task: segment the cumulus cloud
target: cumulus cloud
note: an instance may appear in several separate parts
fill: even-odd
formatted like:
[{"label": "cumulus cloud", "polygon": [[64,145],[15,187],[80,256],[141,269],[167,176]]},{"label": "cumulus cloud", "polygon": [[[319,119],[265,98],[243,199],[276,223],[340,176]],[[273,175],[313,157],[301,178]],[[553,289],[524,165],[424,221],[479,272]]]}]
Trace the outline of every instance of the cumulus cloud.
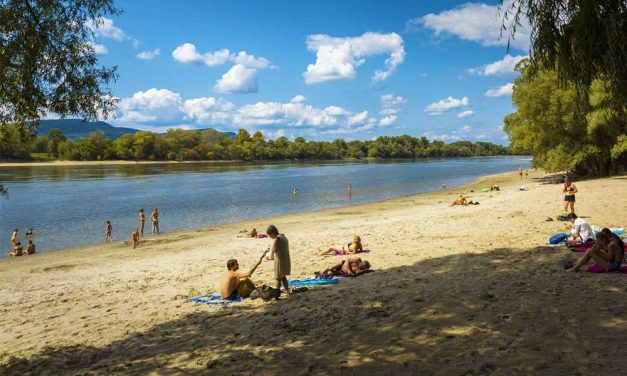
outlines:
[{"label": "cumulus cloud", "polygon": [[88,20],[85,23],[85,27],[91,31],[97,37],[116,40],[117,41],[122,41],[126,40],[130,41],[134,48],[138,48],[139,41],[128,35],[124,33],[122,29],[114,25],[114,22],[111,18],[101,17],[96,19]]},{"label": "cumulus cloud", "polygon": [[379,125],[383,127],[389,126],[393,124],[396,120],[397,119],[397,115],[390,115],[384,117],[379,120]]},{"label": "cumulus cloud", "polygon": [[222,65],[228,62],[254,69],[265,69],[273,67],[267,58],[260,57],[256,57],[243,51],[237,53],[233,53],[227,48],[212,52],[200,53],[192,43],[184,43],[173,50],[172,55],[175,60],[184,63],[200,63],[212,67]]},{"label": "cumulus cloud", "polygon": [[517,63],[524,59],[529,57],[526,55],[512,56],[507,54],[503,59],[480,67],[468,69],[468,73],[488,76],[495,75],[499,76],[504,75],[511,74],[515,73],[514,69]]},{"label": "cumulus cloud", "polygon": [[386,80],[396,71],[396,67],[404,62],[405,55],[404,42],[401,36],[395,33],[384,34],[369,32],[357,37],[351,37],[339,38],[321,34],[309,35],[306,42],[308,50],[316,53],[316,63],[308,65],[307,70],[303,75],[306,83],[310,84],[334,80],[355,78],[356,68],[364,63],[366,57],[385,54],[390,56],[385,60],[385,69],[375,71],[372,82],[378,82]]},{"label": "cumulus cloud", "polygon": [[215,91],[225,93],[252,93],[258,91],[258,83],[255,69],[248,68],[241,64],[236,64],[219,79],[214,86]]},{"label": "cumulus cloud", "polygon": [[137,54],[136,57],[143,60],[151,60],[160,54],[160,50],[158,48],[151,51],[144,51]]},{"label": "cumulus cloud", "polygon": [[106,55],[108,52],[108,48],[105,46],[104,45],[92,42],[87,42],[88,45],[92,48],[93,48],[95,54],[98,55]]},{"label": "cumulus cloud", "polygon": [[304,96],[299,94],[299,95],[294,96],[290,101],[292,103],[302,103],[307,101],[307,98]]},{"label": "cumulus cloud", "polygon": [[[480,43],[484,46],[506,46],[508,42],[508,34],[504,32],[501,37],[501,29],[503,22],[503,14],[499,14],[498,6],[494,6],[481,3],[466,3],[437,14],[431,13],[410,21],[410,27],[422,26],[433,31],[436,36],[445,35],[454,35],[461,39]],[[529,51],[531,29],[527,21],[523,17],[522,25],[517,28],[515,39],[510,40],[510,46],[525,51]],[[505,0],[503,9],[508,9],[513,0]]]},{"label": "cumulus cloud", "polygon": [[348,126],[352,126],[361,124],[365,123],[368,118],[368,111],[364,111],[349,117],[347,120],[347,124]]},{"label": "cumulus cloud", "polygon": [[472,110],[469,110],[458,113],[457,116],[459,118],[466,118],[470,117],[474,115],[474,112]]},{"label": "cumulus cloud", "polygon": [[447,111],[461,107],[469,105],[469,98],[466,96],[460,99],[457,99],[450,96],[437,102],[432,103],[427,106],[424,110],[430,115],[440,115]]},{"label": "cumulus cloud", "polygon": [[513,83],[509,83],[497,88],[490,89],[485,92],[485,96],[490,97],[496,97],[511,96],[513,92]]},{"label": "cumulus cloud", "polygon": [[152,88],[144,91],[135,92],[131,98],[123,98],[120,102],[118,108],[118,117],[119,121],[126,122],[147,123],[160,124],[179,121],[181,117],[181,110],[182,100],[179,94],[166,89],[160,89]]},{"label": "cumulus cloud", "polygon": [[461,137],[456,135],[452,135],[445,133],[441,133],[439,134],[435,132],[424,132],[423,135],[425,137],[432,141],[436,140],[441,141],[456,141],[461,140]]}]

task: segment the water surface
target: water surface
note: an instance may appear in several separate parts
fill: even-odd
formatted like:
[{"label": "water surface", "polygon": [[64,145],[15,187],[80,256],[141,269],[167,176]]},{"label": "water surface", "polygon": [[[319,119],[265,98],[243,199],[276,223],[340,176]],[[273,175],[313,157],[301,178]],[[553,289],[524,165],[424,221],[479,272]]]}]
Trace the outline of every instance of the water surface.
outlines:
[{"label": "water surface", "polygon": [[[159,209],[161,232],[166,232],[265,217],[295,212],[308,211],[375,201],[439,189],[443,183],[450,187],[467,183],[481,176],[529,167],[529,162],[518,157],[487,157],[434,160],[398,161],[247,163],[207,163],[21,167],[1,167],[0,180],[10,192],[10,200],[0,199],[0,244],[3,255],[10,250],[10,235],[13,228],[20,228],[20,239],[24,245],[24,231],[33,226],[35,234],[34,241],[39,252],[102,242],[104,238],[105,221],[110,220],[113,226],[113,240],[129,239],[132,229],[138,226],[138,208],[145,208],[147,217],[154,206]],[[348,201],[347,186],[350,182],[353,186],[353,199]],[[150,221],[147,219],[145,233],[150,231]],[[299,194],[293,196],[292,189],[298,186]]]}]

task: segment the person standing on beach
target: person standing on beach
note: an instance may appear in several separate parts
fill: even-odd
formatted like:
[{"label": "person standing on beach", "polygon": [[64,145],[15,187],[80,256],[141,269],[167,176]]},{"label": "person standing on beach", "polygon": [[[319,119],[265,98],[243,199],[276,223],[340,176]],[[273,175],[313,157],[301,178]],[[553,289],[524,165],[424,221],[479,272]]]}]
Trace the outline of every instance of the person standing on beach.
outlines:
[{"label": "person standing on beach", "polygon": [[158,214],[159,216],[158,209],[156,208],[154,208],[151,214],[152,228],[152,234],[159,234],[159,225]]},{"label": "person standing on beach", "polygon": [[291,274],[291,264],[289,250],[289,243],[284,234],[280,234],[276,226],[270,225],[267,229],[267,233],[270,238],[274,240],[270,250],[270,256],[274,258],[274,274],[276,281],[276,287],[279,291],[283,282],[287,295],[290,295],[288,283],[286,276]]},{"label": "person standing on beach", "polygon": [[111,241],[112,239],[112,226],[109,220],[106,223],[106,227],[105,242]]},{"label": "person standing on beach", "polygon": [[140,236],[143,236],[144,228],[145,221],[146,219],[144,212],[144,208],[140,208],[139,213],[139,223],[140,227],[139,228],[139,232]]},{"label": "person standing on beach", "polygon": [[28,240],[32,240],[33,236],[33,228],[31,227],[25,234],[25,235]]},{"label": "person standing on beach", "polygon": [[132,243],[132,248],[133,250],[136,249],[136,246],[139,245],[140,237],[140,233],[138,229],[136,227],[132,233],[131,241]]},{"label": "person standing on beach", "polygon": [[352,200],[352,194],[353,190],[352,183],[349,183],[347,190],[348,194],[349,200]]},{"label": "person standing on beach", "polygon": [[564,201],[564,211],[567,211],[570,205],[570,212],[575,213],[574,207],[575,203],[575,195],[578,191],[576,186],[566,177],[563,188],[563,193],[565,194]]},{"label": "person standing on beach", "polygon": [[17,238],[19,230],[16,228],[15,228],[12,233],[11,238],[12,246],[13,244],[14,248],[17,242]]},{"label": "person standing on beach", "polygon": [[524,179],[523,178],[523,171],[522,167],[519,167],[518,172],[519,170],[520,180]]}]

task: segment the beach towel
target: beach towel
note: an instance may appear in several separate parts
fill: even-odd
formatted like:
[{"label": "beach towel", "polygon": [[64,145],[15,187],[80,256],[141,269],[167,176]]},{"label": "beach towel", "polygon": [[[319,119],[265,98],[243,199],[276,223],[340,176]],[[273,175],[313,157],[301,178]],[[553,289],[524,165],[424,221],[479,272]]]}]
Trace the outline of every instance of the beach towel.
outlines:
[{"label": "beach towel", "polygon": [[209,305],[215,305],[219,306],[226,307],[234,303],[243,302],[244,298],[240,297],[236,299],[232,300],[226,300],[219,295],[207,294],[192,298],[186,300],[186,302],[192,302],[204,304]]},{"label": "beach towel", "polygon": [[547,243],[548,244],[560,244],[565,243],[569,236],[569,234],[565,233],[557,233],[552,236],[549,239]]},{"label": "beach towel", "polygon": [[[593,264],[588,267],[587,272],[594,273],[607,273],[607,272],[601,265],[597,264]],[[623,274],[627,274],[627,264],[623,263],[621,266],[620,271],[619,273]]]},{"label": "beach towel", "polygon": [[258,233],[256,237],[259,238],[267,238],[268,236],[267,234],[263,233]]},{"label": "beach towel", "polygon": [[358,274],[353,274],[341,273],[340,275],[341,277],[350,278],[357,277],[361,275],[369,273],[375,271],[371,269],[370,269],[362,271]]},{"label": "beach towel", "polygon": [[320,278],[316,276],[310,276],[312,277],[307,277],[300,279],[293,280],[289,281],[289,286],[296,286],[294,287],[305,286],[326,285],[339,283],[339,279],[335,278]]},{"label": "beach towel", "polygon": [[611,231],[616,235],[622,235],[626,233],[624,229],[622,228],[610,228],[610,232]]},{"label": "beach towel", "polygon": [[595,244],[595,242],[593,241],[575,245],[572,249],[571,247],[571,251],[576,252],[582,253],[587,251],[588,249],[592,248]]},{"label": "beach towel", "polygon": [[[333,254],[333,256],[344,256],[348,254],[341,252],[343,251],[335,251]],[[372,251],[369,249],[363,249],[362,251],[356,252],[359,253],[369,253]]]}]

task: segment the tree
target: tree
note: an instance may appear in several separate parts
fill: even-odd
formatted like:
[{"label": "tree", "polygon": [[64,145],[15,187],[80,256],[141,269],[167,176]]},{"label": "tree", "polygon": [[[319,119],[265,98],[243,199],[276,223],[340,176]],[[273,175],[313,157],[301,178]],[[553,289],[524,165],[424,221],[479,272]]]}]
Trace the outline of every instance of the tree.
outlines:
[{"label": "tree", "polygon": [[[504,28],[509,29],[510,37],[514,37],[524,18],[528,19],[532,29],[531,36],[531,65],[532,73],[538,73],[543,69],[556,69],[561,83],[572,82],[582,92],[587,95],[594,80],[601,80],[607,84],[607,91],[611,93],[611,104],[614,109],[624,113],[627,96],[627,24],[627,2],[620,0],[513,0],[504,9],[505,15]],[[501,7],[506,2],[501,0]]]}]

